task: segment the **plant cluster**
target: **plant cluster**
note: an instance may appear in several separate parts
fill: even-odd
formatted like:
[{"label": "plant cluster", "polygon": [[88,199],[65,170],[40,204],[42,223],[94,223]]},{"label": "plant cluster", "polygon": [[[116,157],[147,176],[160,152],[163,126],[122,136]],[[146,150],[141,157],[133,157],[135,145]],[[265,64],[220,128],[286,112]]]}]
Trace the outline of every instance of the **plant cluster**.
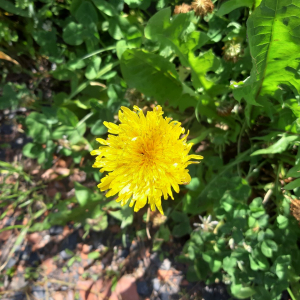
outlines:
[{"label": "plant cluster", "polygon": [[[93,160],[89,153],[97,147],[96,137],[105,140],[108,133],[104,121],[119,124],[118,112],[121,106],[131,108],[136,105],[146,112],[158,105],[162,106],[165,116],[178,120],[189,133],[188,142],[194,143],[193,152],[204,157],[200,164],[188,166],[191,182],[174,195],[174,201],[161,201],[166,217],[152,219],[144,208],[140,211],[148,225],[151,219],[157,229],[153,238],[153,250],[159,251],[161,244],[173,238],[186,240],[182,253],[177,259],[190,265],[187,275],[189,280],[202,280],[208,283],[224,281],[232,295],[238,299],[269,300],[280,299],[282,292],[287,290],[293,299],[300,297],[299,276],[300,272],[298,243],[300,207],[296,198],[300,196],[299,105],[300,0],[235,0],[221,1],[201,0],[184,2],[175,0],[64,0],[0,0],[0,109],[13,111],[21,107],[27,109],[25,113],[17,114],[17,121],[31,141],[23,147],[23,155],[37,162],[45,170],[51,168],[58,159],[68,159],[72,161],[69,172],[53,179],[64,181],[76,168],[86,172],[86,182],[100,182],[103,174],[92,168]],[[1,184],[0,207],[5,217],[7,204],[22,209],[32,217],[27,225],[17,225],[23,238],[28,231],[43,230],[57,224],[75,223],[83,225],[87,235],[90,230],[103,231],[111,221],[120,224],[123,235],[128,232],[135,234],[130,226],[141,219],[134,217],[133,209],[127,206],[121,207],[112,197],[107,199],[97,188],[74,182],[75,196],[65,197],[58,193],[52,198],[39,191],[41,184],[34,184],[35,176],[27,173],[21,163],[15,165],[1,163]],[[29,192],[20,194],[16,185],[7,185],[7,180],[16,174],[18,180],[25,182]],[[1,143],[1,148],[10,148],[9,143]]]}]

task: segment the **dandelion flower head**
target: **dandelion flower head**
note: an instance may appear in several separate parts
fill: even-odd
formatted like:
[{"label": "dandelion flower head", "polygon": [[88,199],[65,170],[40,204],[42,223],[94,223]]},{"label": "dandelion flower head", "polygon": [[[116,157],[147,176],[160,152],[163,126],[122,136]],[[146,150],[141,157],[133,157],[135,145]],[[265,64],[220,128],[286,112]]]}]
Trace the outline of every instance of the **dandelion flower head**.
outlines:
[{"label": "dandelion flower head", "polygon": [[201,160],[203,157],[199,155],[188,155],[193,143],[187,143],[188,132],[183,136],[185,131],[180,122],[174,121],[170,118],[163,118],[163,112],[161,106],[154,107],[152,111],[148,111],[146,117],[140,108],[135,105],[133,111],[126,107],[121,107],[119,114],[120,125],[107,122],[103,123],[108,129],[109,134],[106,140],[100,138],[96,139],[101,145],[98,150],[94,150],[90,153],[97,156],[93,167],[100,168],[100,172],[109,172],[102,180],[98,187],[102,191],[110,190],[106,193],[107,198],[118,194],[116,201],[124,205],[129,201],[130,207],[134,206],[134,211],[138,211],[148,203],[154,212],[156,206],[162,215],[163,213],[161,201],[162,197],[167,200],[169,196],[173,199],[172,187],[178,194],[180,184],[188,184],[191,180],[187,166],[193,163],[199,163],[196,161],[191,161],[191,159]]}]

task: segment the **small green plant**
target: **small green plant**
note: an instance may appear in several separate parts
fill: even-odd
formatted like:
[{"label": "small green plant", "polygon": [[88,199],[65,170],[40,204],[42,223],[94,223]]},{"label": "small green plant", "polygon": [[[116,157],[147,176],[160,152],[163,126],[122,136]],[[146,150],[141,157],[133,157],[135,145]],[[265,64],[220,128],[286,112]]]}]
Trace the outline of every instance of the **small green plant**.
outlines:
[{"label": "small green plant", "polygon": [[39,270],[38,272],[37,268],[32,267],[28,267],[25,269],[25,273],[24,276],[26,280],[37,280],[39,276]]},{"label": "small green plant", "polygon": [[[280,299],[282,292],[287,290],[293,300],[299,297],[299,225],[290,213],[290,199],[300,198],[299,100],[300,0],[194,1],[184,2],[175,0],[112,0],[22,1],[0,0],[0,109],[4,115],[0,125],[10,121],[7,113],[16,111],[20,107],[25,107],[27,112],[17,113],[15,120],[19,125],[18,130],[32,139],[22,149],[24,156],[37,163],[42,171],[52,169],[58,160],[70,161],[67,172],[56,177],[53,182],[66,182],[78,169],[86,174],[85,181],[74,183],[74,194],[49,196],[43,189],[49,183],[26,170],[21,163],[13,164],[1,162],[0,200],[1,220],[7,215],[9,205],[22,211],[21,217],[27,215],[28,224],[12,224],[0,230],[14,229],[19,231],[19,237],[9,255],[24,241],[27,232],[48,229],[52,226],[73,223],[74,227],[83,225],[86,237],[93,231],[104,231],[111,225],[120,225],[123,245],[128,237],[146,240],[153,223],[153,251],[158,251],[165,258],[168,254],[162,247],[176,239],[182,239],[186,242],[179,259],[191,265],[187,274],[188,280],[201,280],[207,283],[225,281],[231,295],[239,299]],[[120,207],[113,197],[107,199],[93,186],[103,178],[103,174],[92,168],[93,161],[88,152],[97,148],[96,137],[106,140],[109,135],[103,121],[119,124],[118,112],[121,106],[131,108],[135,105],[147,112],[160,104],[166,116],[178,121],[190,132],[188,142],[194,143],[192,151],[205,157],[201,164],[188,166],[191,182],[174,196],[174,201],[162,201],[162,208],[167,216],[157,224],[146,210],[134,215],[130,207]],[[0,150],[11,148],[10,142],[3,140],[1,131]]]}]

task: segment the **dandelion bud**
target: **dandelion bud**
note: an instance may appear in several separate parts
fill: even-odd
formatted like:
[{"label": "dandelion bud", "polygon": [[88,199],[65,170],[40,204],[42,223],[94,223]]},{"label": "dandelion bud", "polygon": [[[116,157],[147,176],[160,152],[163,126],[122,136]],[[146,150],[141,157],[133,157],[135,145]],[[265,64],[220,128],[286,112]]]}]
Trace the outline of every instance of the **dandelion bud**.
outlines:
[{"label": "dandelion bud", "polygon": [[182,3],[182,5],[179,5],[175,6],[174,12],[174,16],[175,15],[183,13],[187,13],[192,9],[191,6],[185,3]]},{"label": "dandelion bud", "polygon": [[214,5],[211,0],[197,0],[193,2],[191,6],[197,16],[202,16],[202,17],[208,14],[208,13],[212,13],[213,9],[214,9]]},{"label": "dandelion bud", "polygon": [[235,63],[237,62],[239,58],[243,51],[242,50],[242,44],[236,40],[226,41],[224,48],[223,46],[223,58],[227,61],[231,61]]},{"label": "dandelion bud", "polygon": [[292,214],[299,223],[300,223],[300,200],[293,199],[291,202],[291,206],[290,207]]}]

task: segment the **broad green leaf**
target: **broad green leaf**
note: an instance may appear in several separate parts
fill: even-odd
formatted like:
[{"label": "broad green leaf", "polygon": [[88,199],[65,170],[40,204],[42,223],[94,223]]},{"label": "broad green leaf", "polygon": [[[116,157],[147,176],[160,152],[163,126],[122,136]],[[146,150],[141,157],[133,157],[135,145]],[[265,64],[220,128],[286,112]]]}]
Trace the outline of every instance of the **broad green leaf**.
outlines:
[{"label": "broad green leaf", "polygon": [[300,178],[297,179],[291,182],[286,185],[285,185],[284,189],[288,190],[292,190],[296,188],[300,187]]},{"label": "broad green leaf", "polygon": [[35,112],[33,112],[27,117],[25,122],[27,127],[29,136],[33,138],[35,142],[43,144],[44,143],[49,139],[50,133],[49,129],[48,128],[47,121],[46,117],[42,114]]},{"label": "broad green leaf", "polygon": [[196,31],[189,32],[190,30],[192,15],[188,14],[180,14],[171,19],[171,11],[169,7],[158,12],[149,20],[145,30],[145,34],[146,38],[157,41],[161,44],[161,47],[171,47],[175,53],[179,56],[181,63],[186,67],[190,68],[192,73],[192,80],[193,86],[197,89],[202,87],[206,90],[209,90],[215,84],[206,78],[206,73],[209,71],[216,71],[220,65],[219,59],[213,54],[212,50],[210,50],[205,53],[195,57],[194,51],[198,49],[209,41],[209,37],[204,32]]},{"label": "broad green leaf", "polygon": [[58,122],[57,115],[57,108],[55,107],[46,106],[42,107],[42,112],[45,116],[47,120],[47,124],[52,125],[57,123]]},{"label": "broad green leaf", "polygon": [[285,151],[289,145],[291,143],[295,141],[300,137],[297,136],[284,136],[274,144],[271,146],[265,149],[258,150],[252,153],[251,156],[259,155],[264,154],[270,154],[281,153]]},{"label": "broad green leaf", "polygon": [[256,8],[261,4],[262,0],[255,0],[255,8]]},{"label": "broad green leaf", "polygon": [[172,232],[173,236],[177,237],[181,237],[190,233],[192,230],[190,226],[189,220],[188,216],[184,213],[178,211],[174,211],[171,215],[172,219],[177,223],[180,223],[176,225],[175,225]]},{"label": "broad green leaf", "polygon": [[22,16],[23,17],[30,17],[29,11],[23,10],[15,6],[13,3],[6,0],[1,0],[0,3],[0,8],[4,9],[3,10],[13,14]]},{"label": "broad green leaf", "polygon": [[31,34],[36,42],[41,46],[40,51],[43,55],[49,56],[49,60],[58,63],[62,63],[61,53],[57,45],[57,39],[56,30],[54,27],[51,31],[47,31],[39,29],[35,30],[33,30]]},{"label": "broad green leaf", "polygon": [[283,84],[290,87],[296,95],[300,93],[300,78],[298,72],[299,68],[300,36],[299,25],[300,27],[300,6],[298,0],[263,0],[248,19],[247,28],[251,55],[253,60],[253,66],[250,78],[240,89],[245,89],[244,93],[245,97],[248,102],[263,102],[265,97],[272,97],[280,100],[282,92],[278,87]]},{"label": "broad green leaf", "polygon": [[190,183],[187,185],[186,186],[187,189],[192,191],[196,191],[199,188],[200,184],[199,178],[195,177],[196,178],[192,178]]},{"label": "broad green leaf", "polygon": [[287,178],[290,177],[300,177],[300,165],[297,165],[293,167],[287,172],[286,176]]},{"label": "broad green leaf", "polygon": [[276,220],[277,220],[278,226],[280,229],[284,229],[287,228],[289,222],[288,218],[282,215],[279,215]]},{"label": "broad green leaf", "polygon": [[85,29],[83,25],[82,24],[78,24],[74,22],[71,22],[64,28],[63,33],[63,38],[65,42],[71,45],[76,46],[77,46],[83,43],[85,34]]},{"label": "broad green leaf", "polygon": [[114,16],[118,15],[118,13],[116,9],[109,1],[101,0],[93,0],[93,2],[98,9],[102,12],[109,16]]},{"label": "broad green leaf", "polygon": [[273,252],[276,252],[278,249],[278,247],[276,243],[272,240],[264,240],[261,245],[261,250],[263,254],[267,257],[271,257],[273,256]]},{"label": "broad green leaf", "polygon": [[206,253],[203,253],[202,256],[204,261],[206,261],[209,265],[210,268],[213,273],[214,271],[214,273],[219,271],[222,265],[222,262],[218,259],[217,258]]},{"label": "broad green leaf", "polygon": [[77,118],[76,114],[75,114],[70,110],[69,109],[64,107],[60,107],[57,111],[57,116],[58,120],[64,124],[64,125],[71,126],[75,127],[76,126],[78,122],[78,118]]},{"label": "broad green leaf", "polygon": [[[122,209],[115,211],[109,211],[109,214],[113,216],[115,218],[121,221],[121,228],[124,228],[129,225],[132,224],[133,220],[133,214],[134,212],[132,208],[127,205],[124,206],[120,208]],[[120,206],[118,203],[118,207]]]},{"label": "broad green leaf", "polygon": [[82,0],[72,0],[71,3],[70,7],[70,11],[73,16],[75,16],[77,10],[81,4],[82,2]]},{"label": "broad green leaf", "polygon": [[87,68],[85,74],[86,78],[90,80],[97,78],[98,73],[100,69],[101,59],[101,58],[97,56],[93,56],[87,66]]},{"label": "broad green leaf", "polygon": [[91,133],[96,136],[99,136],[104,134],[108,131],[106,126],[103,125],[103,121],[101,120],[99,120],[94,123],[94,124],[91,128]]},{"label": "broad green leaf", "polygon": [[57,69],[51,72],[52,76],[56,79],[60,80],[61,81],[67,80],[71,80],[74,74],[74,73],[66,68],[67,67],[63,65],[59,65]]},{"label": "broad green leaf", "polygon": [[236,297],[239,299],[247,299],[252,296],[256,293],[256,290],[252,287],[246,287],[241,284],[232,284],[231,287],[231,291],[234,297]]},{"label": "broad green leaf", "polygon": [[87,1],[84,1],[79,7],[76,12],[75,16],[77,21],[82,24],[84,25],[88,25],[91,23],[97,23],[98,21],[98,17],[97,12],[94,7],[93,4]]},{"label": "broad green leaf", "polygon": [[123,16],[115,16],[111,18],[110,19],[108,30],[110,34],[114,39],[119,40],[126,38],[128,46],[131,48],[139,47],[140,46],[140,42],[135,43],[137,42],[136,41],[142,39],[143,35],[142,31],[135,25],[130,23],[129,19],[127,17]]},{"label": "broad green leaf", "polygon": [[55,129],[52,134],[52,138],[55,139],[67,139],[69,143],[73,145],[75,144],[82,139],[82,137],[84,134],[86,130],[86,125],[85,123],[81,123],[80,125],[75,127],[63,125]]},{"label": "broad green leaf", "polygon": [[171,232],[170,231],[168,227],[169,226],[167,226],[163,224],[163,226],[162,224],[159,228],[159,237],[163,239],[166,242],[168,242],[170,239]]},{"label": "broad green leaf", "polygon": [[127,226],[132,224],[134,217],[134,212],[132,208],[126,205],[127,206],[122,207],[122,216],[121,229],[125,228]]},{"label": "broad green leaf", "polygon": [[23,153],[26,157],[33,158],[38,158],[41,152],[45,151],[44,150],[41,144],[29,143],[27,143],[23,148]]},{"label": "broad green leaf", "polygon": [[77,200],[81,207],[85,206],[87,205],[90,200],[91,202],[92,194],[93,194],[91,190],[85,187],[77,182],[74,182],[75,188],[75,195]]},{"label": "broad green leaf", "polygon": [[[178,15],[171,19],[171,10],[169,7],[158,12],[153,16],[149,20],[145,29],[145,37],[154,41],[158,41],[163,44],[165,39],[178,47],[180,43],[180,40],[183,41],[183,35],[187,33],[187,29],[190,24],[192,19],[191,15],[187,14],[182,14]],[[194,48],[199,47],[195,41],[193,41],[194,45]]]},{"label": "broad green leaf", "polygon": [[220,60],[213,54],[212,50],[210,50],[198,56],[197,57],[190,53],[189,56],[189,64],[193,71],[192,76],[193,84],[196,89],[203,87],[209,94],[211,88],[214,91],[218,86],[219,85],[214,84],[214,82],[207,79],[206,76],[207,72],[211,71],[215,71],[219,68],[220,64]]},{"label": "broad green leaf", "polygon": [[2,90],[2,94],[0,97],[0,109],[11,108],[16,108],[19,102],[19,98],[18,95],[15,91],[12,86],[13,85],[9,83],[5,85]]},{"label": "broad green leaf", "polygon": [[227,273],[232,274],[234,273],[234,270],[237,264],[237,259],[234,257],[230,257],[228,256],[223,259],[223,268]]},{"label": "broad green leaf", "polygon": [[252,270],[255,271],[260,270],[265,271],[269,269],[269,262],[268,260],[257,247],[249,254],[250,265]]},{"label": "broad green leaf", "polygon": [[288,270],[290,268],[291,260],[291,256],[289,255],[283,255],[278,257],[277,258],[271,268],[272,273],[273,272],[276,273],[276,274],[280,280],[286,279]]},{"label": "broad green leaf", "polygon": [[234,10],[241,7],[252,7],[254,4],[254,0],[242,0],[244,1],[238,0],[231,0],[223,3],[217,12],[218,17],[219,16],[222,16],[229,13]]},{"label": "broad green leaf", "polygon": [[174,65],[161,56],[140,50],[126,50],[123,54],[121,61],[121,68],[123,76],[130,87],[134,87],[149,97],[153,97],[163,105],[167,100],[174,108],[178,106],[182,109],[191,106],[195,106],[197,102],[196,94],[184,84],[180,82]]},{"label": "broad green leaf", "polygon": [[87,222],[86,226],[90,227],[93,230],[98,231],[102,231],[106,229],[108,225],[108,218],[107,214],[104,213],[106,212],[102,212],[102,213],[99,217],[94,220],[95,219],[87,219],[86,222]]},{"label": "broad green leaf", "polygon": [[170,0],[158,0],[156,6],[157,9],[159,10],[165,7],[169,4]]}]

